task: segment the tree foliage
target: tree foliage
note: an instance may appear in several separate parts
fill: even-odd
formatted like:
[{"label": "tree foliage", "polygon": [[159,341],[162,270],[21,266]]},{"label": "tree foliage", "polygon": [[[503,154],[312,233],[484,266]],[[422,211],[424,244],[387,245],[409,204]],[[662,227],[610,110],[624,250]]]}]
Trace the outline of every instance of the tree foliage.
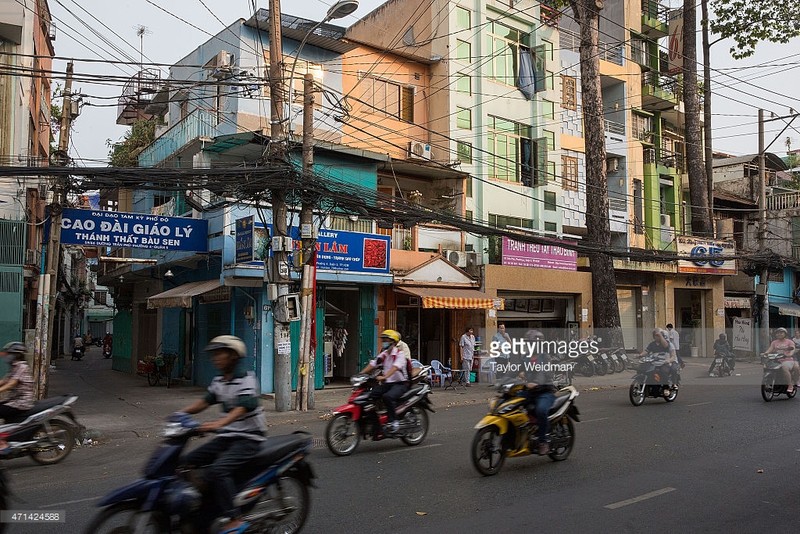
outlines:
[{"label": "tree foliage", "polygon": [[797,4],[784,0],[712,0],[711,5],[714,15],[711,25],[712,32],[723,38],[732,38],[736,44],[730,50],[732,56],[737,59],[745,58],[754,54],[756,46],[761,41],[785,44],[792,38],[800,36],[800,19],[797,13]]},{"label": "tree foliage", "polygon": [[138,156],[142,150],[152,143],[155,137],[155,133],[156,119],[136,121],[120,142],[114,143],[109,139],[105,142],[109,148],[109,164],[113,167],[134,167],[138,166]]}]

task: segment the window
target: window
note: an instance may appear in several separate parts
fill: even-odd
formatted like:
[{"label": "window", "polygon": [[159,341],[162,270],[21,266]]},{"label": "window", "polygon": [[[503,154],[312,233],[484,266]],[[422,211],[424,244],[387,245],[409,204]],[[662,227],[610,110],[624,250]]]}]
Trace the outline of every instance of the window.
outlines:
[{"label": "window", "polygon": [[543,131],[543,137],[547,139],[547,145],[549,150],[554,150],[555,148],[555,133],[550,131],[544,130]]},{"label": "window", "polygon": [[547,180],[553,180],[553,182],[556,178],[556,163],[554,162],[547,161],[546,167],[547,169],[547,174],[545,178]]},{"label": "window", "polygon": [[643,194],[642,180],[635,179],[633,180],[634,210],[634,232],[637,234],[644,234],[644,218],[643,199],[642,192]]},{"label": "window", "polygon": [[557,224],[555,223],[549,222],[545,222],[544,225],[544,230],[548,232],[557,232]]},{"label": "window", "polygon": [[470,63],[471,63],[472,59],[471,54],[471,43],[467,42],[468,41],[456,40],[456,59]]},{"label": "window", "polygon": [[401,89],[401,102],[400,119],[405,122],[410,123],[414,123],[414,105],[415,101],[414,97],[415,93],[414,88],[406,86]]},{"label": "window", "polygon": [[555,119],[555,104],[549,101],[543,100],[542,103],[542,114],[543,118],[553,120]]},{"label": "window", "polygon": [[473,180],[471,176],[467,178],[466,179],[466,196],[470,199],[473,195]]},{"label": "window", "polygon": [[463,7],[456,7],[456,27],[460,30],[469,30],[471,27],[471,12]]},{"label": "window", "polygon": [[415,92],[414,87],[402,86],[397,83],[371,76],[364,76],[360,84],[362,91],[360,99],[366,102],[371,112],[382,112],[389,116],[406,122],[413,123],[414,117],[414,108]]},{"label": "window", "polygon": [[533,228],[533,220],[508,216],[492,214],[490,212],[489,217],[489,224],[494,227],[503,228],[510,226],[528,228]]},{"label": "window", "polygon": [[472,128],[471,109],[458,107],[456,115],[456,124],[458,128],[463,129],[471,130]]},{"label": "window", "polygon": [[555,77],[554,73],[548,71],[546,75],[546,87],[549,91],[554,89],[555,85],[554,81]]},{"label": "window", "polygon": [[492,22],[486,38],[487,44],[487,53],[490,59],[486,66],[488,70],[487,75],[500,82],[512,86],[516,84],[518,64],[518,56],[520,47],[529,49],[529,38],[528,34],[496,22]]},{"label": "window", "polygon": [[562,185],[563,189],[567,190],[578,191],[578,160],[576,157],[566,156],[562,156]]},{"label": "window", "polygon": [[468,75],[460,73],[456,75],[456,91],[467,94],[471,94],[471,77]]},{"label": "window", "polygon": [[468,221],[472,221],[473,219],[473,212],[470,210],[466,210],[465,213],[465,219]]},{"label": "window", "polygon": [[550,41],[542,40],[542,44],[544,47],[545,52],[545,56],[548,60],[552,61],[554,58],[554,50],[553,45]]},{"label": "window", "polygon": [[556,211],[557,206],[556,203],[556,192],[546,191],[544,193],[544,210],[549,211]]},{"label": "window", "polygon": [[496,179],[517,182],[522,181],[523,169],[526,159],[523,141],[528,141],[530,137],[530,127],[521,124],[495,117],[490,116],[488,122],[487,146],[489,154],[489,177]]},{"label": "window", "polygon": [[94,294],[94,300],[95,304],[100,305],[107,305],[107,291],[95,291]]},{"label": "window", "polygon": [[472,146],[470,143],[458,141],[457,144],[457,155],[458,159],[461,163],[470,164],[472,163]]},{"label": "window", "polygon": [[561,76],[562,88],[562,107],[566,109],[573,110],[577,110],[577,82],[576,78],[572,76],[563,75]]}]

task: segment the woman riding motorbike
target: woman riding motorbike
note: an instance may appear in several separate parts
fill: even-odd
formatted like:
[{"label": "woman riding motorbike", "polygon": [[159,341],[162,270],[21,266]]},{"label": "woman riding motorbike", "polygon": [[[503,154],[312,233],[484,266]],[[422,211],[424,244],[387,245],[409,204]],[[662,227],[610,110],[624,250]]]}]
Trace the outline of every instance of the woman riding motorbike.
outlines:
[{"label": "woman riding motorbike", "polygon": [[30,368],[25,360],[26,346],[20,342],[10,342],[0,349],[0,354],[10,366],[8,373],[0,382],[0,393],[11,391],[10,397],[0,403],[0,417],[8,423],[18,422],[24,419],[24,414],[34,406],[34,398],[33,377]]},{"label": "woman riding motorbike", "polygon": [[794,386],[800,379],[800,368],[794,357],[795,345],[793,341],[787,338],[789,332],[784,328],[777,328],[774,333],[776,337],[772,342],[764,354],[771,353],[779,353],[785,355],[780,360],[782,369],[782,373],[784,381],[787,385],[787,393],[790,394],[794,391]]}]

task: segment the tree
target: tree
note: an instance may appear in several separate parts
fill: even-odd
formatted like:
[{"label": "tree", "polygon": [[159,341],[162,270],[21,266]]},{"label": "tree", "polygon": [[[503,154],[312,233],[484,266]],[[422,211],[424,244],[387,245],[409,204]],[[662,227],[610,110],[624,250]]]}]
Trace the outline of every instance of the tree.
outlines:
[{"label": "tree", "polygon": [[694,29],[697,23],[697,8],[694,0],[684,0],[683,15],[683,24],[685,29],[683,43],[683,97],[685,109],[685,139],[687,166],[691,207],[691,222],[693,235],[713,237],[713,229],[709,204],[708,182],[705,169],[701,130],[697,72],[697,41]]},{"label": "tree", "polygon": [[711,22],[711,30],[722,39],[732,38],[736,44],[730,48],[731,55],[737,59],[749,57],[755,52],[756,45],[762,41],[785,44],[795,37],[800,36],[800,19],[797,15],[797,4],[784,0],[712,0],[711,4],[715,17]]},{"label": "tree", "polygon": [[599,62],[599,15],[604,6],[603,0],[568,0],[580,29],[580,56],[582,103],[585,137],[587,204],[586,222],[588,233],[587,240],[596,250],[589,254],[592,274],[592,304],[595,329],[607,329],[607,340],[614,346],[623,346],[623,342],[616,289],[616,278],[612,258],[607,252],[611,247],[608,192],[606,172],[606,154],[604,120]]},{"label": "tree", "polygon": [[155,132],[156,120],[152,119],[136,121],[126,134],[121,142],[114,143],[109,139],[105,142],[109,148],[109,164],[113,167],[138,167],[138,156],[142,150],[151,144],[155,137]]}]

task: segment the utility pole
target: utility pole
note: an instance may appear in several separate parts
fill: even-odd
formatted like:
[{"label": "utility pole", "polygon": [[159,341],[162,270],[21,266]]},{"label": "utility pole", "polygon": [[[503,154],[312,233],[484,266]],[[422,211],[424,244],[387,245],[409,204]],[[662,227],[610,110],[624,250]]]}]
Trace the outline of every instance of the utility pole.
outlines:
[{"label": "utility pole", "polygon": [[[53,188],[54,197],[50,209],[50,235],[45,248],[43,243],[43,257],[41,262],[37,302],[37,321],[33,360],[34,368],[34,394],[37,399],[45,398],[47,393],[50,356],[52,352],[54,323],[58,285],[58,271],[60,257],[61,212],[65,198],[64,184],[61,179],[57,179]],[[68,163],[69,136],[73,117],[71,96],[73,72],[73,63],[67,63],[62,116],[57,157],[63,167]]]},{"label": "utility pole", "polygon": [[[270,79],[271,123],[269,152],[271,165],[284,165],[286,152],[285,138],[283,134],[284,112],[283,60],[280,0],[269,0],[270,28]],[[285,190],[274,188],[271,192],[272,200],[272,210],[273,238],[282,238],[279,240],[273,239],[273,249],[270,281],[277,284],[278,301],[273,305],[273,310],[277,310],[288,293],[288,285],[290,281],[288,255],[289,250],[285,250],[288,235]],[[274,314],[275,373],[274,378],[275,400],[276,410],[280,412],[291,410],[291,340],[288,319],[280,314]]]},{"label": "utility pole", "polygon": [[[766,231],[766,186],[765,163],[764,116],[764,109],[758,109],[758,145],[759,149],[758,156],[759,202],[759,220],[758,235],[759,251],[763,257],[766,251],[765,243]],[[770,343],[769,319],[768,284],[769,269],[767,263],[764,263],[760,274],[759,285],[756,292],[761,301],[759,325],[760,329],[759,338],[759,352],[763,351]]]},{"label": "utility pole", "polygon": [[[300,373],[302,388],[298,388],[298,410],[305,411],[314,408],[315,359],[315,348],[311,342],[314,337],[316,307],[315,296],[316,275],[313,259],[315,255],[315,231],[313,223],[313,199],[309,195],[307,187],[304,191],[300,216],[300,223],[302,243],[302,269],[301,304],[302,318],[301,322]],[[304,78],[303,137],[302,154],[304,182],[313,180],[313,152],[314,132],[313,128],[314,82],[313,75],[307,73]]]}]

